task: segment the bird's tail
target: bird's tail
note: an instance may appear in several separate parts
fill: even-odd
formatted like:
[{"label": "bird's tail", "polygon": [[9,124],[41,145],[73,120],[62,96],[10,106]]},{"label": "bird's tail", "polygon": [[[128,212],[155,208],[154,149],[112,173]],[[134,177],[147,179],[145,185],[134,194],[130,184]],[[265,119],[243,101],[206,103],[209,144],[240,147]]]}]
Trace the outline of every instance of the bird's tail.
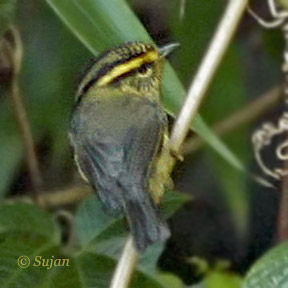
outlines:
[{"label": "bird's tail", "polygon": [[133,196],[137,195],[137,196],[141,195],[140,199],[137,197],[126,197],[125,202],[126,214],[128,222],[131,232],[133,236],[136,247],[139,252],[143,252],[147,247],[155,242],[162,241],[166,240],[170,235],[170,233],[166,223],[161,219],[156,206],[151,198],[146,191],[131,191],[133,194]]}]

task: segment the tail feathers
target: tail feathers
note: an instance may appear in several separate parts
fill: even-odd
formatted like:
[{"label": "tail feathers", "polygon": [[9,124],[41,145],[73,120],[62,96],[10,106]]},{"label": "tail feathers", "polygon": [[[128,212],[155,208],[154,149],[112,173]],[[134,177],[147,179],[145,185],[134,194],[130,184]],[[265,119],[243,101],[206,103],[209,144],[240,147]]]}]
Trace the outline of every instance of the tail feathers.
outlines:
[{"label": "tail feathers", "polygon": [[120,192],[118,191],[115,189],[112,191],[117,191],[115,192],[111,193],[111,190],[103,189],[97,189],[96,187],[97,194],[105,211],[106,212],[110,215],[116,217],[123,214],[123,206],[121,200],[123,200],[118,198],[120,197],[115,193],[119,192],[118,194],[120,195]]},{"label": "tail feathers", "polygon": [[137,250],[142,253],[147,247],[156,242],[166,240],[170,235],[170,233],[166,223],[162,221],[154,204],[151,199],[147,197],[147,198],[142,201],[130,200],[126,200],[125,202],[127,217],[131,232],[134,238]]}]

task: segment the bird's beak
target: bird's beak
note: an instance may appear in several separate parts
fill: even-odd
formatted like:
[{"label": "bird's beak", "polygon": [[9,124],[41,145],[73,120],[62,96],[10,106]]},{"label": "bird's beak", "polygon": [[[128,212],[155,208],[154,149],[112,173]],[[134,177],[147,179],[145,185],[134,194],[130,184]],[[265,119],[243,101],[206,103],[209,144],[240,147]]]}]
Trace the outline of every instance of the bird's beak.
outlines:
[{"label": "bird's beak", "polygon": [[175,50],[175,48],[179,47],[181,45],[178,43],[171,43],[169,44],[168,44],[164,46],[159,49],[160,57],[162,58],[168,56],[171,52]]}]

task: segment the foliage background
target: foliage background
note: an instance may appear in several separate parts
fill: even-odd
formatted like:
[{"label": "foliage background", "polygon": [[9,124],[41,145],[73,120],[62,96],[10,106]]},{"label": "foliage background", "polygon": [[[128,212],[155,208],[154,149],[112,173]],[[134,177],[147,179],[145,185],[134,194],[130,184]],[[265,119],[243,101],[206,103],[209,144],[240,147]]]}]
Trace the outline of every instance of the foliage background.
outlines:
[{"label": "foliage background", "polygon": [[[85,190],[75,168],[68,143],[67,132],[70,113],[79,76],[92,54],[127,40],[149,39],[143,27],[131,24],[139,20],[158,45],[173,41],[178,41],[182,45],[172,56],[170,61],[182,83],[187,88],[192,79],[226,5],[226,1],[186,1],[184,19],[179,18],[180,2],[172,0],[133,0],[126,2],[121,0],[101,1],[92,0],[76,1],[17,1],[1,0],[0,5],[0,32],[3,36],[10,22],[20,30],[24,48],[23,68],[20,77],[20,84],[32,130],[44,185],[45,193],[52,193],[51,198],[78,187]],[[279,195],[278,191],[265,188],[251,180],[250,173],[260,173],[255,165],[251,149],[250,136],[257,123],[247,123],[221,138],[220,145],[214,134],[204,129],[201,121],[196,122],[194,128],[210,144],[186,156],[184,162],[178,164],[173,174],[176,192],[170,192],[164,200],[163,207],[164,213],[169,219],[172,236],[166,244],[153,247],[144,255],[139,265],[132,287],[228,287],[271,287],[269,281],[276,287],[286,287],[288,280],[283,268],[288,263],[285,257],[279,257],[287,250],[285,244],[277,248],[251,270],[250,266],[264,253],[275,244]],[[126,235],[125,223],[120,219],[113,219],[103,213],[95,195],[76,203],[62,201],[60,205],[46,205],[45,209],[29,204],[14,202],[7,205],[7,199],[31,196],[32,185],[27,168],[25,154],[9,97],[9,81],[1,69],[0,120],[0,194],[2,205],[0,209],[0,287],[7,287],[41,287],[107,287]],[[225,119],[282,81],[281,68],[283,42],[279,31],[265,31],[246,14],[234,40],[215,78],[200,112],[209,127]],[[35,255],[69,257],[72,263],[70,269],[56,267],[50,270],[30,267],[26,270],[19,269],[16,262],[19,255],[28,255],[32,260]],[[183,89],[168,65],[164,77],[164,105],[172,112],[177,113],[183,101]],[[258,13],[266,15],[266,5],[261,1],[254,1],[253,6]],[[245,172],[235,169],[235,159],[239,159],[245,168]],[[257,120],[273,119],[277,112],[272,112]],[[69,217],[58,214],[63,210],[70,212]],[[82,21],[81,13],[87,16],[88,22]],[[269,272],[273,260],[276,268]],[[278,276],[280,282],[275,284],[273,279]],[[68,30],[61,20],[70,26]],[[131,7],[137,18],[130,12]]]}]

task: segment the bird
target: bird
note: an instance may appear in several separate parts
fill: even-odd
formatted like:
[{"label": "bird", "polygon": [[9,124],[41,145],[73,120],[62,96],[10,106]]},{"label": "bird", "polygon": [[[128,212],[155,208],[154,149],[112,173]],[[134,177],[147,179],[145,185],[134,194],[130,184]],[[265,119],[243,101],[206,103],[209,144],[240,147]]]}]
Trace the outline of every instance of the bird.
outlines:
[{"label": "bird", "polygon": [[159,203],[165,189],[171,180],[167,170],[169,166],[169,141],[167,116],[161,104],[161,93],[162,71],[164,59],[178,45],[174,43],[166,45],[159,49],[153,44],[139,41],[125,43],[107,50],[94,60],[85,72],[80,82],[76,95],[76,100],[72,110],[69,131],[70,142],[74,153],[74,158],[80,174],[84,180],[94,188],[105,210],[115,216],[126,215],[128,226],[133,237],[136,249],[142,254],[148,247],[156,242],[165,240],[171,235],[166,222],[162,218],[159,211]]}]

